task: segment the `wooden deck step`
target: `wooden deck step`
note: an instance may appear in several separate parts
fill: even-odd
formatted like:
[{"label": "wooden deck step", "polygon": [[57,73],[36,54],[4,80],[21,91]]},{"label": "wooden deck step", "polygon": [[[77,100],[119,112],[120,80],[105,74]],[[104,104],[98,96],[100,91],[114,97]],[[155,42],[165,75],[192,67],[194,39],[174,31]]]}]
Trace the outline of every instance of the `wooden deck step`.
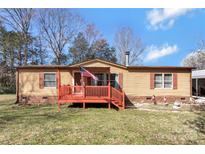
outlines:
[{"label": "wooden deck step", "polygon": [[111,101],[112,104],[119,108],[119,103],[115,101]]}]

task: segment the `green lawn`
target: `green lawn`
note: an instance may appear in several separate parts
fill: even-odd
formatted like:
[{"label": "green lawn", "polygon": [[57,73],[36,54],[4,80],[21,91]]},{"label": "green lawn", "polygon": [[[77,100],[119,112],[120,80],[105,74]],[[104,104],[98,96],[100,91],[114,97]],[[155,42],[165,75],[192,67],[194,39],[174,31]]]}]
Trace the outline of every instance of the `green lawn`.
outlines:
[{"label": "green lawn", "polygon": [[166,106],[163,104],[158,104],[156,105],[148,103],[143,103],[145,104],[141,104],[136,108],[141,109],[150,110],[165,111],[192,111],[193,107],[192,108],[190,104],[182,104],[181,108],[177,109],[173,109],[173,104],[168,104],[170,105]]},{"label": "green lawn", "polygon": [[141,111],[132,109],[128,109],[121,111],[95,108],[91,108],[84,110],[80,108],[67,108],[67,106],[62,106],[62,110],[59,114],[57,111],[57,106],[46,105],[40,106],[19,106],[14,104],[14,96],[9,96],[10,100],[7,98],[4,102],[4,96],[0,94],[0,144],[205,144],[205,113],[181,112],[174,113],[162,111],[157,112],[145,111]]}]

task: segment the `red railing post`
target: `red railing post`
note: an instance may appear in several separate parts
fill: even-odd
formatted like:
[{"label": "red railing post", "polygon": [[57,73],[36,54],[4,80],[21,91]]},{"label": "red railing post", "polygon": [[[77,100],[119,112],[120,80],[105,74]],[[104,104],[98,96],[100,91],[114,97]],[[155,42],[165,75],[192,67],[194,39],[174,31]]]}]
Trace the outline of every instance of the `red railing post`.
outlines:
[{"label": "red railing post", "polygon": [[86,96],[86,86],[84,84],[83,89],[83,95],[85,99]]},{"label": "red railing post", "polygon": [[108,95],[110,101],[111,99],[111,87],[109,82],[108,87]]},{"label": "red railing post", "polygon": [[123,99],[122,97],[122,105],[124,110],[125,108],[125,92],[123,90],[122,95]]},{"label": "red railing post", "polygon": [[57,72],[58,72],[57,82],[58,84],[58,112],[60,112],[60,99],[61,97],[60,98],[61,92],[61,87],[60,83],[61,85],[60,80],[61,80],[60,76],[60,72],[59,67]]}]

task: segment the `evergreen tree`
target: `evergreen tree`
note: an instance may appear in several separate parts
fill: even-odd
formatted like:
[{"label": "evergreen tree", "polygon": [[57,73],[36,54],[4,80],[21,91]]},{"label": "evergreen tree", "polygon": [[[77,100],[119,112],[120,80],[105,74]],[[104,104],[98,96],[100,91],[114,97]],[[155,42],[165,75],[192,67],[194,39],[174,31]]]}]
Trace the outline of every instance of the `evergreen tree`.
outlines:
[{"label": "evergreen tree", "polygon": [[84,60],[98,58],[110,61],[115,62],[117,61],[115,51],[115,49],[109,45],[107,41],[105,39],[99,38],[99,39],[92,42],[89,47],[88,41],[85,37],[83,33],[79,33],[77,37],[75,39],[73,43],[73,45],[70,49],[70,52],[73,58],[73,61],[74,63],[84,61]]},{"label": "evergreen tree", "polygon": [[98,40],[92,45],[91,50],[94,52],[90,52],[95,54],[91,56],[94,58],[98,58],[103,59],[109,61],[115,62],[117,61],[116,57],[115,48],[111,47],[110,46],[106,40],[105,39],[102,39]]},{"label": "evergreen tree", "polygon": [[88,43],[83,34],[84,33],[79,33],[75,39],[73,43],[73,45],[70,49],[70,53],[72,54],[73,61],[74,63],[82,61],[88,58],[89,57],[86,57],[89,51],[89,48]]}]

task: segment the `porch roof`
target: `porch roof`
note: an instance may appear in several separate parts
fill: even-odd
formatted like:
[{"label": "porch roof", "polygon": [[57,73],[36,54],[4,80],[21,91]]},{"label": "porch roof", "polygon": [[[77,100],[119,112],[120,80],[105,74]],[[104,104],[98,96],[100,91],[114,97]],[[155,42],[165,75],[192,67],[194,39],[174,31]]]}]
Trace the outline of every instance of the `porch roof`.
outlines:
[{"label": "porch roof", "polygon": [[205,78],[205,70],[194,70],[196,71],[192,71],[192,78]]},{"label": "porch roof", "polygon": [[[110,72],[110,67],[82,67],[91,72]],[[72,71],[77,71],[81,68],[79,67],[70,67],[69,69]]]}]

